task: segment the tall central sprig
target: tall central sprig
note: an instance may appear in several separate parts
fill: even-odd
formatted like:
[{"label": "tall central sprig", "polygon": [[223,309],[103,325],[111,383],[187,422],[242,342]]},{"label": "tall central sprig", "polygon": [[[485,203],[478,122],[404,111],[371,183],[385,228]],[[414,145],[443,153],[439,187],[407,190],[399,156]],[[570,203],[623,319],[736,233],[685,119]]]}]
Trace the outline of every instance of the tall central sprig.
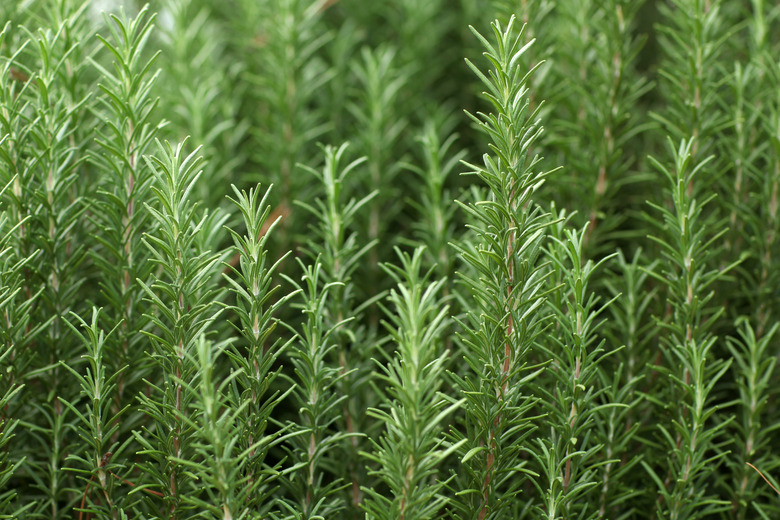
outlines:
[{"label": "tall central sprig", "polygon": [[[156,389],[149,397],[145,394],[138,396],[146,412],[155,421],[155,429],[149,430],[150,438],[137,437],[149,462],[141,463],[141,469],[161,491],[165,505],[163,518],[177,518],[197,494],[194,475],[186,470],[181,461],[192,457],[193,423],[189,416],[194,390],[182,383],[193,381],[196,370],[193,360],[208,357],[198,355],[198,345],[210,331],[216,317],[221,312],[218,305],[223,293],[217,286],[224,254],[211,252],[207,237],[211,237],[224,220],[199,212],[189,197],[200,174],[201,159],[198,148],[188,156],[184,155],[185,141],[174,148],[167,143],[159,146],[160,154],[145,158],[154,173],[153,191],[156,197],[156,207],[145,205],[157,225],[157,231],[144,237],[158,271],[151,285],[139,280],[152,308],[147,315],[155,330],[145,333],[151,340],[154,358],[163,373],[161,380],[149,381]],[[143,497],[155,502],[151,497]]]},{"label": "tall central sprig", "polygon": [[542,130],[536,121],[538,108],[529,113],[527,82],[531,73],[520,67],[521,58],[532,42],[521,46],[523,30],[515,31],[513,17],[504,30],[497,21],[492,25],[496,40],[495,46],[472,29],[487,50],[484,54],[493,65],[487,76],[471,63],[466,62],[487,88],[485,95],[495,111],[490,114],[480,113],[470,116],[490,138],[492,154],[483,155],[484,166],[468,165],[490,190],[488,199],[463,206],[470,216],[477,243],[458,247],[471,272],[462,275],[462,280],[472,294],[477,305],[469,314],[464,340],[466,360],[478,377],[457,379],[466,399],[465,434],[469,440],[462,449],[465,472],[459,483],[463,488],[478,489],[479,493],[462,494],[462,502],[456,505],[460,518],[486,518],[510,510],[521,481],[516,477],[522,441],[531,430],[530,418],[525,415],[532,402],[530,396],[523,395],[521,382],[533,376],[527,370],[525,358],[543,324],[542,306],[547,276],[538,259],[545,241],[545,230],[550,224],[550,216],[532,203],[532,196],[550,172],[535,171],[540,159],[528,153]]}]

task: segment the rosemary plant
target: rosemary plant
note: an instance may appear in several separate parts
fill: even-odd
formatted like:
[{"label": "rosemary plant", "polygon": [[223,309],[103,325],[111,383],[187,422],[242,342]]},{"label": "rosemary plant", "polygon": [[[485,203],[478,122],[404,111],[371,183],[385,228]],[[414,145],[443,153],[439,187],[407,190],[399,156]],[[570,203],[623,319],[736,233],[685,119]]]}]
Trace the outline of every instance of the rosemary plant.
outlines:
[{"label": "rosemary plant", "polygon": [[[210,374],[197,374],[199,366],[196,362],[210,357],[206,343],[211,324],[222,311],[216,305],[221,297],[216,281],[224,255],[202,248],[197,236],[202,233],[208,236],[211,227],[219,227],[221,221],[199,213],[188,197],[199,174],[200,157],[196,156],[197,151],[185,156],[183,142],[174,149],[169,143],[160,146],[160,157],[154,155],[147,159],[154,176],[155,208],[147,203],[146,208],[156,222],[156,231],[145,235],[144,242],[152,254],[151,262],[158,268],[150,282],[139,281],[152,310],[147,315],[154,327],[154,331],[145,331],[153,349],[149,353],[163,377],[149,381],[151,392],[140,397],[154,425],[144,428],[151,436],[136,435],[146,459],[139,467],[151,483],[151,488],[162,495],[164,516],[176,519],[196,502],[199,495],[192,472],[187,471],[188,463],[197,451],[193,445],[198,436],[194,429],[196,422],[190,415],[196,397],[189,382],[197,377],[209,378]],[[202,437],[211,434],[208,423],[203,425]],[[146,494],[146,502],[154,501],[158,495]],[[209,421],[212,410],[201,410]]]},{"label": "rosemary plant", "polygon": [[597,330],[600,324],[597,317],[605,307],[598,307],[598,299],[589,289],[593,272],[609,258],[602,259],[598,264],[583,259],[583,250],[590,223],[580,231],[564,228],[567,219],[561,214],[550,230],[553,241],[548,255],[552,263],[552,280],[562,280],[559,293],[550,296],[551,312],[557,319],[548,343],[540,346],[543,353],[552,360],[550,370],[553,374],[552,385],[545,379],[537,391],[545,405],[550,432],[549,439],[539,440],[538,462],[546,478],[547,486],[543,491],[545,505],[539,515],[549,518],[579,516],[587,513],[582,510],[583,496],[598,484],[593,471],[598,465],[618,462],[602,455],[600,460],[594,460],[604,447],[598,438],[590,433],[598,412],[608,412],[610,406],[619,406],[624,403],[613,400],[606,404],[599,403],[600,393],[608,388],[598,386],[599,364],[604,355],[604,341],[598,342]]},{"label": "rosemary plant", "polygon": [[71,410],[81,423],[78,430],[80,437],[88,449],[84,457],[74,454],[69,457],[83,468],[75,470],[81,473],[84,484],[84,493],[78,509],[80,515],[85,512],[101,514],[112,518],[123,511],[115,488],[119,484],[115,480],[115,471],[120,471],[122,465],[110,460],[117,454],[117,460],[122,460],[126,444],[119,446],[112,440],[118,431],[121,423],[121,415],[128,407],[118,411],[112,410],[114,404],[111,398],[116,392],[117,379],[120,373],[108,374],[108,366],[103,360],[109,351],[106,340],[107,336],[98,326],[99,310],[93,308],[91,323],[87,323],[77,317],[85,333],[81,334],[75,326],[71,325],[86,347],[88,368],[85,375],[66,365],[80,385],[86,402],[82,412],[78,403],[71,403],[63,399],[63,404]]},{"label": "rosemary plant", "polygon": [[[453,252],[449,244],[455,240],[455,208],[447,203],[452,197],[451,191],[447,187],[447,181],[466,154],[464,150],[458,151],[453,150],[458,138],[457,134],[447,132],[454,123],[454,118],[444,111],[431,117],[425,124],[423,131],[418,138],[423,159],[422,167],[409,163],[408,168],[417,174],[424,183],[424,189],[420,197],[411,201],[419,213],[419,220],[412,226],[416,229],[415,239],[426,246],[425,252],[429,265],[435,265],[439,278],[446,280],[452,276],[455,261]],[[444,287],[445,295],[450,292],[450,287]]]},{"label": "rosemary plant", "polygon": [[368,518],[385,519],[427,519],[439,517],[448,500],[441,492],[446,483],[436,477],[438,463],[466,443],[467,438],[450,445],[444,438],[443,421],[466,400],[464,399],[450,403],[439,391],[444,381],[444,365],[446,357],[441,336],[446,329],[448,307],[442,304],[439,294],[444,280],[428,283],[430,272],[421,275],[422,248],[418,248],[412,256],[400,253],[401,267],[386,265],[387,272],[397,283],[397,289],[391,291],[389,297],[396,310],[385,310],[392,322],[387,323],[393,341],[398,347],[397,355],[380,366],[380,376],[388,385],[387,410],[371,409],[368,413],[384,423],[385,431],[378,440],[372,442],[373,451],[365,455],[378,466],[374,471],[390,491],[390,497],[378,492],[377,488],[366,489],[367,497],[364,505]]},{"label": "rosemary plant", "polygon": [[360,455],[363,439],[361,433],[365,433],[367,428],[365,410],[377,404],[370,392],[366,392],[372,373],[372,356],[376,333],[355,322],[361,322],[366,308],[374,299],[369,299],[358,305],[358,288],[355,282],[361,263],[376,245],[376,240],[364,240],[355,229],[357,220],[377,194],[376,190],[359,199],[350,196],[350,178],[360,173],[365,163],[365,158],[359,158],[345,164],[349,145],[345,143],[338,147],[327,146],[323,149],[325,160],[321,171],[305,168],[318,179],[324,193],[312,205],[298,204],[314,216],[316,225],[311,231],[320,238],[308,253],[317,266],[321,267],[323,290],[328,287],[328,297],[323,308],[322,323],[330,333],[335,346],[330,362],[339,369],[340,430],[346,435],[341,437],[341,463],[335,465],[334,470],[345,483],[346,501],[349,512],[354,515],[358,514],[362,495],[362,486],[366,476]]},{"label": "rosemary plant", "polygon": [[708,311],[706,306],[713,293],[704,292],[726,271],[710,268],[707,262],[713,254],[713,246],[725,231],[707,237],[702,209],[712,197],[706,197],[701,203],[690,192],[711,161],[692,162],[693,142],[684,140],[676,150],[673,171],[656,162],[657,166],[668,180],[674,205],[672,210],[654,206],[662,214],[664,235],[654,237],[664,249],[665,260],[652,275],[668,286],[669,319],[658,323],[665,330],[661,342],[667,364],[658,370],[674,384],[665,398],[657,400],[656,405],[666,408],[668,402],[678,403],[671,412],[671,426],[659,425],[658,431],[662,446],[670,447],[670,456],[662,475],[647,462],[642,462],[658,486],[661,500],[657,511],[658,517],[688,518],[717,511],[727,504],[714,498],[709,490],[709,476],[714,473],[726,453],[721,449],[719,436],[727,423],[722,421],[713,424],[711,418],[717,410],[711,395],[717,382],[729,368],[730,360],[720,358],[708,359],[716,339],[709,330],[723,310]]},{"label": "rosemary plant", "polygon": [[354,476],[354,471],[343,473],[343,466],[338,463],[338,454],[343,441],[349,441],[349,431],[331,429],[341,418],[347,396],[338,389],[339,382],[352,374],[332,362],[333,352],[340,346],[334,338],[339,327],[348,323],[351,318],[328,327],[326,323],[327,308],[332,292],[343,284],[336,282],[325,284],[321,281],[322,265],[318,257],[313,266],[304,266],[305,302],[301,307],[307,321],[301,326],[300,348],[294,352],[292,360],[299,383],[295,395],[299,410],[298,426],[300,434],[291,438],[293,445],[291,456],[303,469],[301,474],[290,478],[287,485],[295,500],[285,506],[295,518],[318,518],[338,514],[345,509],[345,500],[337,495],[344,476]]},{"label": "rosemary plant", "polygon": [[489,1],[237,0],[7,0],[0,3],[0,519],[101,519],[516,519],[775,518],[780,512],[775,483],[780,476],[777,347],[780,307],[780,5],[766,0],[558,0]]},{"label": "rosemary plant", "polygon": [[[29,258],[18,259],[10,242],[22,221],[12,226],[7,212],[4,208],[0,215],[0,261],[2,261],[2,277],[0,277],[0,309],[3,319],[0,365],[3,369],[0,384],[0,405],[7,411],[15,395],[22,389],[17,380],[20,376],[15,373],[14,356],[14,348],[24,344],[19,340],[24,337],[28,322],[26,316],[32,300],[23,300],[18,298],[22,286],[21,271]],[[11,477],[23,459],[16,462],[10,460],[7,446],[12,439],[14,429],[18,426],[19,420],[5,415],[0,426],[0,447],[2,454],[0,461],[0,486],[4,490],[0,497],[0,511],[10,511],[14,500],[17,496],[16,491],[8,486]],[[6,185],[0,192],[0,196],[10,187]]]},{"label": "rosemary plant", "polygon": [[474,31],[487,50],[485,54],[493,67],[488,76],[469,62],[470,66],[488,89],[485,95],[495,112],[472,117],[491,138],[493,155],[484,154],[484,166],[469,165],[490,190],[489,199],[465,206],[475,223],[476,242],[472,249],[462,249],[463,260],[472,267],[473,275],[463,274],[463,283],[474,297],[475,310],[470,312],[463,339],[466,360],[477,377],[457,377],[457,383],[465,398],[465,432],[454,431],[456,439],[463,439],[461,454],[466,472],[456,481],[459,488],[473,490],[454,505],[459,518],[491,518],[517,511],[521,481],[517,477],[519,455],[533,427],[530,412],[534,399],[525,383],[535,375],[529,367],[529,354],[550,315],[543,311],[548,273],[541,265],[546,230],[552,221],[551,217],[533,202],[532,196],[549,172],[538,172],[538,157],[529,156],[529,149],[540,132],[535,111],[529,111],[526,85],[528,73],[522,66],[521,57],[530,44],[521,45],[522,31],[516,31],[513,17],[505,28],[498,22],[493,24],[495,45]]},{"label": "rosemary plant", "polygon": [[[132,20],[114,15],[106,20],[112,39],[101,38],[101,43],[113,58],[113,73],[99,65],[104,74],[98,103],[104,111],[112,116],[104,126],[98,127],[97,148],[90,157],[95,168],[112,173],[101,179],[100,189],[91,217],[96,230],[96,239],[101,247],[93,249],[92,258],[100,274],[101,298],[97,302],[106,307],[101,314],[106,321],[104,328],[111,330],[119,323],[118,329],[107,338],[110,355],[106,359],[116,374],[116,401],[120,407],[133,401],[147,373],[148,360],[139,344],[145,342],[142,332],[147,326],[147,317],[138,311],[142,304],[143,292],[136,280],[148,280],[153,269],[149,251],[142,243],[143,234],[151,228],[149,212],[144,210],[143,204],[149,201],[153,171],[143,158],[150,149],[162,123],[154,119],[158,100],[151,94],[158,76],[153,70],[154,58],[145,59],[141,54],[152,30],[154,17],[143,10]],[[138,367],[131,373],[121,369],[126,366]]]},{"label": "rosemary plant", "polygon": [[267,251],[269,234],[278,221],[268,222],[270,208],[267,204],[268,190],[261,197],[259,187],[245,192],[233,187],[236,197],[233,202],[242,215],[245,235],[230,228],[235,247],[233,258],[238,255],[238,266],[228,265],[227,270],[235,275],[235,279],[226,276],[236,301],[229,309],[238,319],[234,325],[244,342],[229,353],[233,364],[239,372],[237,379],[238,387],[233,389],[235,402],[246,409],[235,420],[240,421],[241,453],[246,460],[245,473],[248,485],[254,489],[243,502],[243,508],[249,503],[263,512],[274,509],[274,504],[269,500],[279,473],[277,465],[266,460],[270,447],[279,440],[280,431],[268,431],[273,410],[290,390],[284,392],[272,386],[279,374],[274,365],[289,343],[273,333],[278,323],[273,315],[295,292],[274,299],[278,288],[274,286],[272,276],[282,259],[272,262]]}]

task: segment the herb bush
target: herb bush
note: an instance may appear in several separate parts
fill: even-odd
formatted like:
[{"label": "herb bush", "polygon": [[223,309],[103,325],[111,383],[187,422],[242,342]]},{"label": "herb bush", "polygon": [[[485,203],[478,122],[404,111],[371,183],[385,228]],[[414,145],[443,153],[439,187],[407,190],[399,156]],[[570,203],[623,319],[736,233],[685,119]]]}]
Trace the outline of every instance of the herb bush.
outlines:
[{"label": "herb bush", "polygon": [[368,2],[364,0],[160,0],[148,5],[78,0],[6,0],[0,4],[0,317],[0,514],[7,518],[521,519],[776,518],[780,510],[771,475],[780,474],[778,340],[780,306],[780,7],[766,0],[489,0]]}]

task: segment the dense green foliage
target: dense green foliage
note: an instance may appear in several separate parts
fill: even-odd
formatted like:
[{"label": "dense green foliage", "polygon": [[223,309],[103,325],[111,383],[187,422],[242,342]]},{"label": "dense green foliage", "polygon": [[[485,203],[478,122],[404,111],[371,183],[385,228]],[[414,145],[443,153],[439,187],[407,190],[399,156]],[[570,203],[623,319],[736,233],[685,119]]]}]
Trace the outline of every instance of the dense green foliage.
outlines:
[{"label": "dense green foliage", "polygon": [[0,518],[445,519],[610,519],[777,518],[780,500],[769,483],[780,473],[780,371],[780,111],[780,7],[766,0],[156,0],[150,4],[71,0],[6,0],[0,8]]}]

